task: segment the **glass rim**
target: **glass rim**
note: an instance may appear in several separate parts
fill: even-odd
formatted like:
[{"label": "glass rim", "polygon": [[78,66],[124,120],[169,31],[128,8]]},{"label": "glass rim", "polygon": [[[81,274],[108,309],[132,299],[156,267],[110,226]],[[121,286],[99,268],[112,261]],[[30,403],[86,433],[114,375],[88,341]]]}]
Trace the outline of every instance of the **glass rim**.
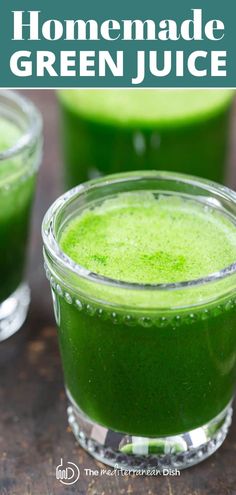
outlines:
[{"label": "glass rim", "polygon": [[31,144],[35,142],[42,131],[42,117],[40,112],[31,100],[25,96],[21,95],[17,92],[10,90],[0,90],[0,97],[3,96],[6,100],[6,107],[7,105],[7,101],[14,103],[22,112],[27,118],[27,126],[15,143],[11,146],[5,150],[0,152],[0,165],[1,167],[1,162],[14,156],[20,153],[31,146]]},{"label": "glass rim", "polygon": [[54,221],[57,214],[73,197],[79,196],[97,187],[102,187],[110,184],[138,180],[170,180],[177,181],[192,186],[198,186],[206,191],[213,190],[222,194],[236,204],[236,193],[229,188],[213,181],[182,173],[150,170],[151,171],[145,171],[127,172],[109,175],[91,180],[74,187],[57,198],[49,208],[44,216],[42,224],[42,235],[44,246],[55,262],[60,264],[64,268],[81,278],[94,283],[99,283],[106,286],[110,286],[122,289],[135,290],[169,291],[192,288],[208,284],[222,280],[236,273],[236,261],[222,269],[203,277],[178,282],[168,283],[147,284],[134,282],[129,282],[115,279],[92,272],[86,268],[72,260],[67,254],[62,251],[56,238],[54,227]]}]

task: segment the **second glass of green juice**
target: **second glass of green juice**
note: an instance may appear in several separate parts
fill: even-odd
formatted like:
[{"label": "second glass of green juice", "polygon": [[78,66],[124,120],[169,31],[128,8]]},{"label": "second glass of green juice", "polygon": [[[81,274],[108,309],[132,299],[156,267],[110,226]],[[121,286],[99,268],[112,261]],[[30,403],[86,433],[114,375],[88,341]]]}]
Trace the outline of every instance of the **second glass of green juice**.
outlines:
[{"label": "second glass of green juice", "polygon": [[236,194],[220,185],[190,176],[163,172],[136,172],[115,175],[89,182],[73,189],[57,200],[48,211],[43,222],[44,251],[46,272],[51,285],[67,393],[69,401],[68,415],[70,424],[79,443],[96,458],[110,465],[132,470],[185,468],[201,461],[213,453],[222,443],[230,426],[236,371]]},{"label": "second glass of green juice", "polygon": [[226,154],[229,137],[229,116],[234,92],[230,90],[174,89],[105,89],[95,90],[62,90],[58,92],[61,112],[62,143],[63,141],[65,182],[68,188],[92,178],[106,174],[136,170],[150,169],[176,171],[195,175],[220,182],[226,181]]},{"label": "second glass of green juice", "polygon": [[42,141],[42,120],[38,111],[30,101],[13,92],[1,90],[0,95],[0,341],[8,338],[20,328],[26,317],[30,299],[29,286],[25,283],[24,272],[26,261],[26,253],[32,204],[35,190],[37,173],[41,161]]}]

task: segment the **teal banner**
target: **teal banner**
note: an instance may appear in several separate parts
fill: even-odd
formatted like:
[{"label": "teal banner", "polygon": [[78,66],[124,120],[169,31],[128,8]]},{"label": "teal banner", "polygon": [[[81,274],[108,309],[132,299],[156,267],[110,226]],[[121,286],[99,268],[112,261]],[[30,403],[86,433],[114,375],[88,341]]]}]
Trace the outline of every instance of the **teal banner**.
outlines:
[{"label": "teal banner", "polygon": [[232,0],[223,2],[182,0],[178,2],[171,0],[162,2],[147,0],[140,3],[132,0],[115,2],[88,0],[84,2],[67,0],[67,2],[30,0],[4,0],[0,7],[0,86],[9,88],[36,87],[236,87],[236,64],[235,60],[236,42],[236,4]]}]

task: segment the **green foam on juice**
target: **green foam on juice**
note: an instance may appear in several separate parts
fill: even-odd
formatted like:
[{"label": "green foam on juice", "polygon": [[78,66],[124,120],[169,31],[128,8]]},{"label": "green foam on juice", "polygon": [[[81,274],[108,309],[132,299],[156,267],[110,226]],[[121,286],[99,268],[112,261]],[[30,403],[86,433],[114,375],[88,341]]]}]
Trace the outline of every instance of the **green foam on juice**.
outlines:
[{"label": "green foam on juice", "polygon": [[156,196],[150,192],[145,192],[137,193],[125,193],[113,198],[108,199],[101,205],[85,210],[69,222],[62,232],[59,243],[62,250],[76,263],[97,274],[121,281],[146,284],[173,283],[201,278],[225,268],[236,261],[236,227],[229,217],[222,212],[197,200],[191,200],[173,196]]},{"label": "green foam on juice", "polygon": [[[15,124],[8,119],[3,116],[0,116],[0,154],[8,152],[13,148],[22,136],[22,130]],[[13,154],[14,155],[8,157],[4,157],[3,161],[0,161],[0,186],[2,185],[1,181],[8,179],[19,172],[19,168],[22,167],[22,160],[19,159],[18,156]]]},{"label": "green foam on juice", "polygon": [[1,153],[7,150],[16,144],[16,143],[21,136],[22,132],[18,126],[17,126],[9,120],[1,116],[0,119],[0,153]]}]

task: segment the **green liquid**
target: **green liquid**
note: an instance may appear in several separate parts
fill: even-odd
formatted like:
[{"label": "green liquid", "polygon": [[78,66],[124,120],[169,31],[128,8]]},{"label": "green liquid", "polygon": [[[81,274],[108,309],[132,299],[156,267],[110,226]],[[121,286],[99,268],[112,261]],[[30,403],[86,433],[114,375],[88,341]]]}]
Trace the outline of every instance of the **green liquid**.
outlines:
[{"label": "green liquid", "polygon": [[[1,275],[0,292],[0,303],[8,298],[19,285],[22,281],[23,276],[26,245],[28,234],[28,228],[32,198],[35,182],[35,174],[29,175],[27,171],[27,159],[23,156],[17,155],[10,157],[0,161],[0,271]],[[3,117],[0,117],[0,153],[5,152],[14,146],[21,137],[22,131],[15,124]]]},{"label": "green liquid", "polygon": [[232,101],[233,91],[227,90],[68,90],[63,90],[58,93],[62,111],[62,138],[64,143],[65,161],[65,177],[68,186],[72,186],[100,174],[109,174],[123,171],[152,169],[171,170],[201,176],[220,182],[224,180],[225,173],[224,166],[227,141],[228,119],[229,109]]},{"label": "green liquid", "polygon": [[[91,419],[114,430],[140,436],[151,436],[170,435],[188,431],[206,423],[217,415],[231,400],[234,388],[236,369],[235,300],[227,298],[206,303],[195,300],[196,307],[185,308],[193,295],[194,289],[180,293],[172,291],[171,295],[149,292],[148,297],[138,290],[133,297],[133,291],[126,288],[123,307],[119,307],[123,297],[114,296],[114,288],[101,286],[96,291],[96,303],[93,295],[87,292],[87,298],[80,293],[70,296],[79,299],[79,305],[70,304],[55,291],[55,307],[59,330],[60,345],[67,389],[75,402]],[[170,282],[200,277],[225,267],[236,260],[236,227],[223,213],[195,201],[165,196],[157,198],[149,192],[122,194],[78,215],[64,226],[59,239],[61,249],[76,262],[97,273],[127,281],[147,283]],[[170,306],[184,308],[175,310],[160,309],[166,297],[171,297]],[[109,292],[113,297],[113,305],[98,300],[109,300]],[[150,301],[150,312],[142,303]],[[204,300],[204,296],[199,288],[200,297]]]}]

